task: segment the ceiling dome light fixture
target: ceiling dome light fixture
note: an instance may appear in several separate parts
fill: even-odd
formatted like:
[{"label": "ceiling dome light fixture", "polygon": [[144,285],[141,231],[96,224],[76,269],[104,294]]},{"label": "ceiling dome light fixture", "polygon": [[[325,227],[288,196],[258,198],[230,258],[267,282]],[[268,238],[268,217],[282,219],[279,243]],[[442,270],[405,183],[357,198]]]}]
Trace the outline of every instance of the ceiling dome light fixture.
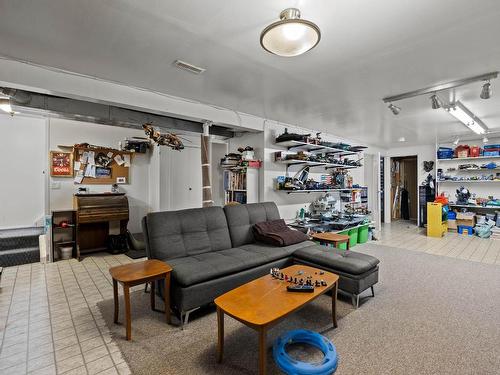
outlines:
[{"label": "ceiling dome light fixture", "polygon": [[488,99],[490,98],[492,94],[491,83],[488,81],[483,85],[482,90],[480,96],[481,99]]},{"label": "ceiling dome light fixture", "polygon": [[430,97],[431,101],[432,109],[438,109],[442,107],[442,102],[439,97],[435,94],[434,94]]},{"label": "ceiling dome light fixture", "polygon": [[286,57],[292,57],[300,55],[314,48],[320,42],[321,34],[319,27],[311,21],[300,19],[300,10],[295,8],[287,8],[280,13],[280,21],[275,22],[265,28],[262,32],[260,38],[261,46],[267,51],[276,55]]},{"label": "ceiling dome light fixture", "polygon": [[390,103],[388,107],[392,112],[394,115],[398,115],[400,113],[401,109],[400,107],[393,105],[395,104]]}]

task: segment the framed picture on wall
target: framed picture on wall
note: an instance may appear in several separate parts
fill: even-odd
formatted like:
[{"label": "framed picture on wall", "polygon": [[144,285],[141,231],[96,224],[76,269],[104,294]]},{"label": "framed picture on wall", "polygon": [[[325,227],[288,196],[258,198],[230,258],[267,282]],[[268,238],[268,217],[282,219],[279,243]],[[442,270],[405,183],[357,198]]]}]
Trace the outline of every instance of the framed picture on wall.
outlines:
[{"label": "framed picture on wall", "polygon": [[67,152],[51,151],[50,154],[50,175],[53,177],[73,177],[73,155],[71,152]]}]

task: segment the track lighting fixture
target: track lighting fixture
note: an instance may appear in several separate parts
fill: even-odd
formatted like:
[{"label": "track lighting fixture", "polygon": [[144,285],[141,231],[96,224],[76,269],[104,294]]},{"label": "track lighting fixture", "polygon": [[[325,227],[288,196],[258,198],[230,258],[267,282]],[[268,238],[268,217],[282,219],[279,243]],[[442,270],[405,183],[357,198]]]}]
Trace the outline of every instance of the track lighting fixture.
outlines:
[{"label": "track lighting fixture", "polygon": [[455,141],[453,141],[453,143],[456,147],[459,143],[460,139],[457,137]]},{"label": "track lighting fixture", "polygon": [[431,99],[431,103],[432,109],[438,109],[442,107],[443,106],[442,102],[439,97],[435,94],[434,94],[429,98]]},{"label": "track lighting fixture", "polygon": [[395,104],[390,103],[388,107],[392,112],[394,115],[398,115],[400,113],[401,109],[400,107],[393,105]]},{"label": "track lighting fixture", "polygon": [[487,82],[483,84],[480,96],[481,99],[488,99],[491,97],[492,93],[491,85],[490,81]]},{"label": "track lighting fixture", "polygon": [[485,135],[482,140],[483,143],[485,144],[489,141],[487,137]]},{"label": "track lighting fixture", "polygon": [[10,102],[10,99],[8,98],[0,98],[0,110],[12,114],[13,112]]}]

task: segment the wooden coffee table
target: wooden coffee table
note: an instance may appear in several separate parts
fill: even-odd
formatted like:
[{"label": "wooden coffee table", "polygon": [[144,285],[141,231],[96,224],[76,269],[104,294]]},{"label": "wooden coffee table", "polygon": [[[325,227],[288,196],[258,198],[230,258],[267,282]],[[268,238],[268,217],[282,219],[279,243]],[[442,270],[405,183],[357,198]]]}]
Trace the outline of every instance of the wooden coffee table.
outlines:
[{"label": "wooden coffee table", "polygon": [[[278,280],[269,275],[259,278],[230,291],[215,299],[215,303],[217,307],[218,333],[217,362],[221,362],[223,358],[224,340],[224,313],[259,332],[259,374],[266,374],[266,334],[268,330],[290,314],[301,308],[319,296],[332,289],[332,314],[333,326],[337,328],[336,309],[338,275],[326,271],[303,265],[294,265],[279,271],[289,276],[306,279],[307,276],[312,276],[312,280],[324,280],[328,285],[316,287],[313,293],[299,293],[287,291],[287,286],[291,284],[283,280]],[[303,275],[298,275],[299,271],[303,271]]]},{"label": "wooden coffee table", "polygon": [[165,283],[164,297],[165,309],[165,315],[167,323],[171,324],[170,303],[170,275],[172,270],[171,266],[159,260],[145,260],[147,261],[136,262],[110,268],[109,271],[113,280],[114,304],[114,323],[118,323],[119,304],[118,297],[118,282],[123,284],[125,305],[126,327],[126,339],[131,341],[131,324],[130,301],[130,287],[141,284],[151,282],[151,309],[155,311],[155,281],[164,279]]}]

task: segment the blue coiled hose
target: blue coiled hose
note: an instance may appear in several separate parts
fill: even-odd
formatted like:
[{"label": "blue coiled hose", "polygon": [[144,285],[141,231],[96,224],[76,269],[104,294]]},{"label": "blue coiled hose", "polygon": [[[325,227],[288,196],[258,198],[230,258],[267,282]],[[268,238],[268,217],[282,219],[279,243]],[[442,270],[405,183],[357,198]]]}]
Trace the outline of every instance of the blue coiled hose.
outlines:
[{"label": "blue coiled hose", "polygon": [[[275,361],[282,371],[289,375],[327,375],[332,374],[337,370],[338,360],[336,349],[332,342],[318,333],[307,330],[300,329],[290,331],[283,335],[276,340],[273,347],[273,354]],[[298,361],[288,355],[285,349],[287,345],[293,343],[304,343],[315,347],[322,351],[324,355],[323,361],[318,364],[314,364]]]}]

